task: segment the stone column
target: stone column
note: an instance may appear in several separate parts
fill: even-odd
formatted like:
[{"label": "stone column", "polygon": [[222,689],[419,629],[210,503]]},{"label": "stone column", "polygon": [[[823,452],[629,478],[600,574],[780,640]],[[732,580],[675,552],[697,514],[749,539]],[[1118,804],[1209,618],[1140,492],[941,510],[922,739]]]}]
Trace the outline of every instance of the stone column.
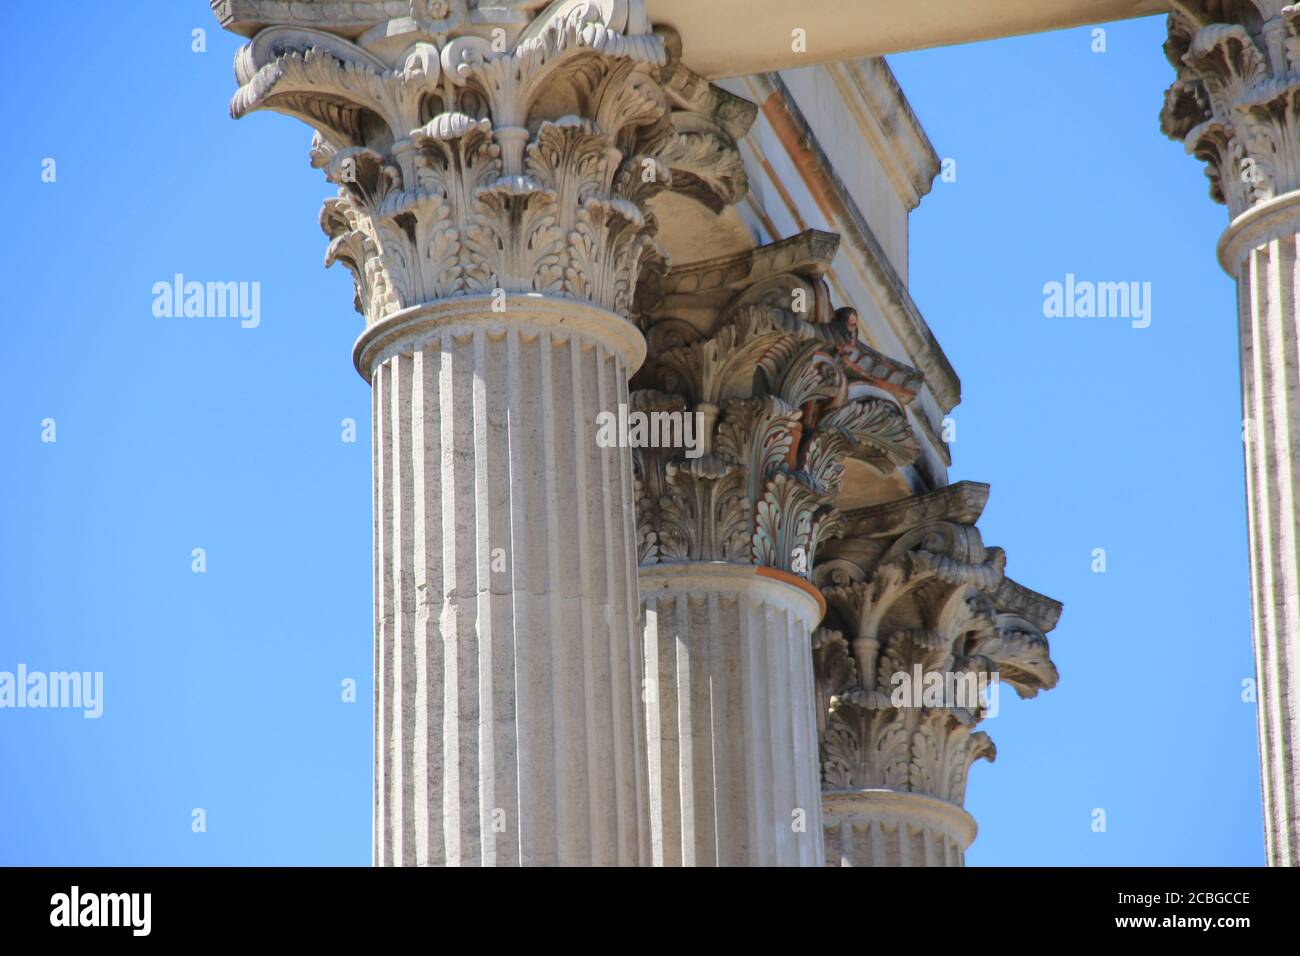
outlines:
[{"label": "stone column", "polygon": [[1300,306],[1300,266],[1296,248],[1300,238],[1300,5],[1284,0],[1253,0],[1232,5],[1194,1],[1175,5],[1165,49],[1179,76],[1166,94],[1161,127],[1207,165],[1211,197],[1229,207],[1230,223],[1218,244],[1219,261],[1238,284],[1238,313],[1254,636],[1258,679],[1258,711],[1267,856],[1272,865],[1300,866],[1300,685],[1300,431]]},{"label": "stone column", "polygon": [[814,670],[817,688],[828,864],[848,866],[960,866],[977,829],[963,807],[968,770],[976,759],[996,757],[993,741],[975,726],[997,712],[998,693],[1007,684],[1023,698],[1054,687],[1058,679],[1045,635],[1059,619],[1060,604],[1016,584],[1004,575],[1005,556],[999,548],[986,548],[975,525],[987,499],[988,486],[963,481],[928,494],[843,512],[844,535],[822,547],[814,576],[829,604],[827,620],[814,637]]},{"label": "stone column", "polygon": [[373,384],[376,583],[376,864],[635,864],[642,861],[645,776],[641,748],[638,647],[632,638],[637,596],[632,554],[631,468],[628,450],[596,447],[592,425],[600,411],[627,400],[626,368],[637,360],[633,339],[599,332],[614,317],[596,308],[544,298],[508,297],[499,317],[474,297],[420,307],[367,333],[358,345],[359,365]]},{"label": "stone column", "polygon": [[[653,292],[661,297],[649,310],[650,359],[636,382],[632,406],[650,422],[650,445],[636,450],[642,599],[644,611],[652,857],[656,865],[822,865],[823,856],[810,636],[825,605],[808,580],[818,545],[839,526],[832,504],[848,459],[885,473],[914,458],[918,447],[895,397],[853,374],[870,363],[857,343],[852,310],[832,310],[821,274],[835,252],[836,236],[810,232],[760,249],[675,270]],[[666,442],[653,422],[682,424]]]},{"label": "stone column", "polygon": [[375,863],[379,865],[648,863],[648,817],[631,457],[628,449],[597,444],[597,416],[628,402],[627,378],[644,359],[644,338],[628,317],[640,274],[665,269],[653,200],[678,177],[693,194],[705,192],[733,144],[714,130],[676,121],[677,102],[660,83],[668,62],[662,39],[649,31],[640,0],[521,0],[488,4],[449,0],[339,4],[219,0],[213,5],[224,25],[253,38],[238,56],[234,116],[270,108],[314,126],[313,162],[339,189],[320,217],[330,241],[327,259],[351,269],[366,327],[353,352],[357,369],[374,387],[375,624]]}]

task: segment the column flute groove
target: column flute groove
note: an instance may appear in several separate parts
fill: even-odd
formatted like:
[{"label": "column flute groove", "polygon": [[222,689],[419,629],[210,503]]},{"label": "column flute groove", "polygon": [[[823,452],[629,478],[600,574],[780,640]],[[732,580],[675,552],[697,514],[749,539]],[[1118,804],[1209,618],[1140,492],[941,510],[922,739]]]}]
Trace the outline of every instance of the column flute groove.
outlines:
[{"label": "column flute groove", "polygon": [[[513,330],[497,336],[479,329],[444,332],[413,350],[395,349],[375,369],[378,502],[385,559],[378,630],[381,653],[378,694],[385,785],[378,795],[379,860],[389,863],[518,863],[520,845],[535,864],[574,859],[610,864],[639,861],[642,837],[635,782],[619,779],[634,756],[633,708],[612,706],[619,674],[639,673],[615,630],[592,623],[627,620],[636,593],[612,591],[608,568],[598,573],[584,550],[602,533],[616,498],[602,478],[631,468],[627,449],[597,449],[582,433],[606,399],[594,387],[596,362],[605,382],[627,377],[616,354],[573,336]],[[519,522],[510,507],[521,476],[510,472],[511,463],[545,474],[558,474],[545,459],[538,470],[521,450],[551,443],[572,467],[583,496],[561,498],[558,477],[532,487],[549,504],[544,525]],[[442,530],[447,587],[439,623],[441,648],[421,645],[419,587],[429,584],[429,571],[414,575],[431,513]],[[445,785],[440,813],[431,813],[430,794],[414,784],[429,768],[418,727],[432,717],[450,756],[438,780]],[[501,527],[527,558],[506,574],[493,573],[488,529]],[[516,390],[495,381],[498,356],[501,374],[539,383],[543,401],[511,416]],[[430,700],[427,690],[438,670],[427,665],[429,655],[446,663],[442,697]],[[434,385],[418,370],[438,368],[440,401],[430,406],[423,398]],[[511,623],[540,613],[552,623],[550,628],[516,630]],[[459,540],[475,541],[471,562],[450,565]],[[546,694],[517,693],[532,672],[543,675]],[[533,745],[538,731],[549,741],[567,741],[541,760]],[[546,700],[546,711],[519,720],[519,703]],[[540,795],[526,775],[541,769],[545,793],[524,805],[520,795]],[[440,475],[424,479],[426,458],[440,452]],[[441,447],[413,450],[417,440],[438,433]],[[574,384],[573,397],[555,386],[556,376]],[[467,415],[451,401],[456,394],[469,397]],[[549,832],[553,839],[522,842],[527,835]],[[529,570],[542,574],[539,587],[528,585]],[[570,804],[567,817],[550,816]],[[443,852],[426,853],[426,841]],[[522,656],[526,670],[513,669]],[[510,822],[517,804],[519,824]]]}]

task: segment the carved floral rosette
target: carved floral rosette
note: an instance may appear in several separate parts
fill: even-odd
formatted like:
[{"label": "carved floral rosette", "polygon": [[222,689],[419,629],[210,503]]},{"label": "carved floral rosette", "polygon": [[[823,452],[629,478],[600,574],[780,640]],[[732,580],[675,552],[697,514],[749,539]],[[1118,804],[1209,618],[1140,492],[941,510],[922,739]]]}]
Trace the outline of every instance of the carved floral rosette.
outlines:
[{"label": "carved floral rosette", "polygon": [[1300,189],[1300,5],[1286,0],[1194,0],[1176,5],[1169,17],[1165,53],[1178,75],[1166,92],[1160,121],[1165,134],[1186,144],[1187,151],[1206,162],[1212,198],[1228,206],[1233,219],[1256,204]]},{"label": "carved floral rosette", "polygon": [[[858,342],[855,311],[831,307],[829,289],[817,272],[769,272],[781,250],[824,242],[829,234],[806,234],[697,271],[718,278],[737,268],[744,277],[741,290],[719,300],[717,286],[698,297],[720,303],[700,332],[698,323],[673,318],[673,310],[691,306],[691,297],[666,295],[670,302],[645,321],[650,354],[631,397],[634,411],[697,415],[703,430],[702,454],[690,458],[682,448],[640,448],[635,451],[640,563],[644,566],[665,563],[719,561],[766,566],[810,579],[816,550],[842,527],[832,503],[839,492],[845,459],[854,458],[885,474],[916,460],[918,446],[899,398],[874,377],[897,367]],[[823,259],[834,253],[834,235],[828,248],[820,251]]]},{"label": "carved floral rosette", "polygon": [[963,481],[928,494],[844,513],[844,536],[823,548],[813,578],[828,602],[827,619],[813,639],[824,791],[878,789],[921,793],[961,806],[969,767],[978,758],[993,760],[997,751],[988,735],[975,729],[985,715],[987,701],[969,695],[961,700],[899,699],[894,692],[902,680],[930,674],[949,675],[969,688],[994,675],[1024,698],[1055,686],[1058,677],[1045,634],[1054,627],[1062,606],[1007,579],[1002,549],[985,547],[975,524],[987,499],[988,486]]},{"label": "carved floral rosette", "polygon": [[[661,190],[678,188],[719,208],[742,197],[748,186],[732,137],[748,124],[728,99],[722,116],[698,112],[726,100],[679,64],[669,63],[663,36],[650,32],[641,0],[557,0],[551,3],[477,4],[422,0],[409,6],[408,16],[381,21],[355,41],[347,37],[294,22],[263,27],[236,58],[239,89],[231,105],[234,117],[265,108],[297,117],[316,129],[311,159],[340,190],[323,208],[320,222],[330,241],[325,263],[341,262],[354,274],[357,307],[370,325],[399,310],[448,297],[513,293],[573,298],[627,317],[641,271],[667,267],[650,198]],[[371,4],[352,16],[362,22],[390,11]]]}]

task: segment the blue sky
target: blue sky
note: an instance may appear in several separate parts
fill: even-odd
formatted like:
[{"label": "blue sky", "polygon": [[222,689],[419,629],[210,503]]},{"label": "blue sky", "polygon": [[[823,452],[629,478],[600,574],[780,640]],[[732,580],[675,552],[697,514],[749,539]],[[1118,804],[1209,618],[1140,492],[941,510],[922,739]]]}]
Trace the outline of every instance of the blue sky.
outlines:
[{"label": "blue sky", "polygon": [[[0,392],[1,487],[10,506],[0,511],[0,669],[103,671],[104,716],[90,721],[74,710],[0,710],[0,864],[368,864],[370,856],[371,598],[369,396],[349,357],[359,326],[347,272],[321,269],[326,242],[316,223],[326,184],[308,165],[306,127],[271,114],[229,121],[235,39],[217,30],[204,3],[143,3],[132,24],[103,4],[81,10],[75,56],[55,10],[23,4],[9,15],[14,44],[0,77],[10,147],[0,154],[12,233],[0,303],[8,318]],[[999,762],[972,771],[967,805],[982,827],[969,864],[1261,864],[1255,706],[1241,701],[1241,680],[1252,677],[1233,286],[1213,258],[1226,213],[1209,201],[1200,165],[1159,134],[1157,112],[1171,73],[1160,52],[1164,24],[1155,19],[1107,27],[1107,53],[1093,54],[1088,30],[897,56],[890,61],[941,156],[957,159],[957,181],[938,184],[913,217],[911,289],[964,382],[951,477],[991,483],[983,537],[1007,549],[1011,575],[1067,604],[1052,645],[1062,684],[1033,702],[1007,700],[986,727],[999,745]],[[1071,272],[1084,279],[1151,281],[1153,324],[1144,330],[1115,319],[1044,319],[1042,286]],[[179,273],[192,280],[261,282],[261,322],[154,317],[152,287]],[[207,53],[191,52],[193,28],[207,29]],[[1107,549],[1107,573],[1091,572],[1093,548]],[[357,442],[341,441],[342,419],[357,420]],[[357,703],[340,700],[345,678],[357,680]],[[193,548],[206,550],[206,573],[192,573]],[[1092,832],[1094,808],[1106,810],[1106,833]],[[42,420],[53,418],[57,442],[42,442]],[[206,833],[191,831],[195,808],[206,811]],[[42,182],[44,159],[55,159],[56,181]]]}]

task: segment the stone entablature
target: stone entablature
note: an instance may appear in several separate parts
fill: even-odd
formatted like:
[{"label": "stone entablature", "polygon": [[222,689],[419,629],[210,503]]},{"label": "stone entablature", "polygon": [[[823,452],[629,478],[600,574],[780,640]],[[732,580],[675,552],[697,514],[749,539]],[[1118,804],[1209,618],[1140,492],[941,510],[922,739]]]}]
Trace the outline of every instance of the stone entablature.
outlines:
[{"label": "stone entablature", "polygon": [[[915,476],[911,492],[943,485],[951,459],[946,442],[952,438],[943,419],[960,401],[960,381],[908,291],[906,280],[906,224],[911,188],[918,188],[939,168],[927,144],[913,136],[906,118],[911,113],[883,63],[878,68],[857,70],[851,79],[833,80],[842,70],[819,66],[799,73],[812,75],[795,91],[777,73],[763,74],[728,82],[728,87],[754,100],[760,106],[758,118],[740,144],[753,186],[741,209],[759,235],[779,238],[815,227],[842,236],[838,253],[825,276],[838,303],[855,305],[859,312],[861,337],[869,346],[918,369],[924,377],[912,409],[922,453],[910,470]],[[883,134],[889,122],[886,138],[892,157],[877,160],[876,187],[864,190],[862,177],[844,177],[815,130],[830,127],[841,136],[846,125]],[[833,125],[836,109],[859,117],[859,123]]]}]

